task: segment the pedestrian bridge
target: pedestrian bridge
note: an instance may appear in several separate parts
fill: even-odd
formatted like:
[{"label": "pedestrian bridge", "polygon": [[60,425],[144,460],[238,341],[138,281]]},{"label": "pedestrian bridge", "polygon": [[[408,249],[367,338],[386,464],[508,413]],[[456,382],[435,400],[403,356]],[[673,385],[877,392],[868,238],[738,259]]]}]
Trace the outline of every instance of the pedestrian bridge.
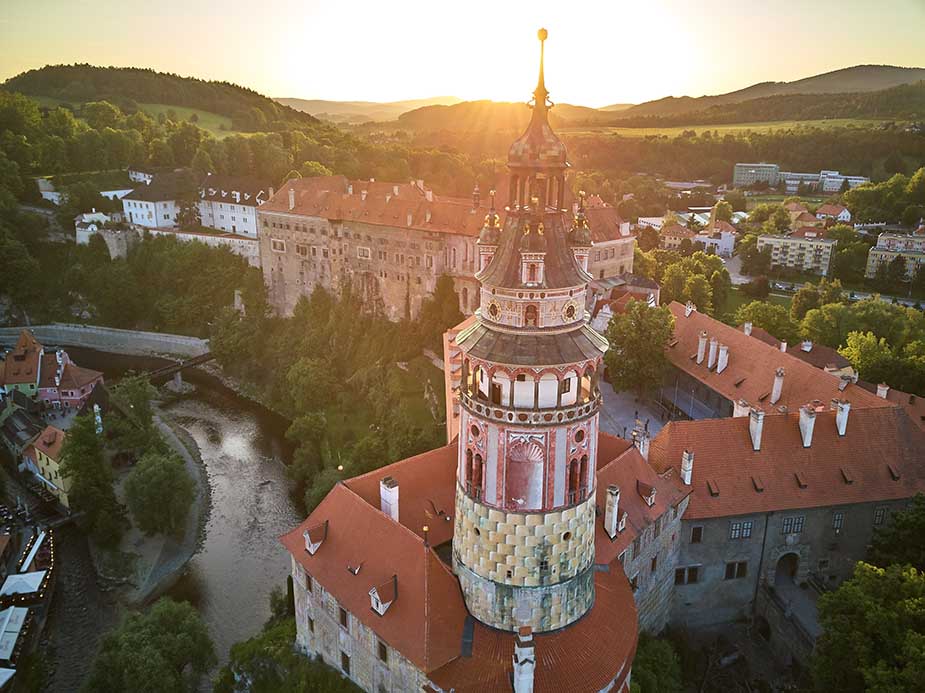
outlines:
[{"label": "pedestrian bridge", "polygon": [[[82,347],[104,352],[138,356],[152,356],[186,360],[204,356],[210,353],[209,340],[182,335],[119,329],[89,325],[61,323],[53,323],[46,325],[28,326],[38,341],[48,346],[73,347]],[[21,331],[21,326],[10,328],[0,328],[0,347],[14,346]]]}]

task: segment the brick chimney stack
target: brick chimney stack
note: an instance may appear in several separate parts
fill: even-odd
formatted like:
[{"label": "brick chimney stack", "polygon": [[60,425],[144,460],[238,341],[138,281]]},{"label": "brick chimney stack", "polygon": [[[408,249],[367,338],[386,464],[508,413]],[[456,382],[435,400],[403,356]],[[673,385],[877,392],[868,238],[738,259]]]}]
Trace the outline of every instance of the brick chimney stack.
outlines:
[{"label": "brick chimney stack", "polygon": [[808,449],[811,445],[813,432],[816,415],[815,409],[811,404],[801,406],[800,411],[799,425],[801,434],[803,447]]},{"label": "brick chimney stack", "polygon": [[716,372],[721,373],[725,370],[728,364],[728,345],[720,344],[718,351],[718,356]]},{"label": "brick chimney stack", "polygon": [[604,521],[604,528],[610,538],[614,539],[618,533],[619,529],[619,512],[620,490],[619,486],[612,484],[607,487],[606,492],[606,501]]},{"label": "brick chimney stack", "polygon": [[784,381],[785,371],[783,367],[778,367],[775,373],[775,377],[771,394],[770,401],[771,404],[775,404],[780,400]]},{"label": "brick chimney stack", "polygon": [[708,365],[708,369],[712,369],[716,362],[718,343],[714,337],[709,340]]},{"label": "brick chimney stack", "polygon": [[533,693],[534,687],[534,677],[536,664],[534,643],[532,630],[528,625],[519,629],[516,639],[513,657],[513,687],[514,693]]},{"label": "brick chimney stack", "polygon": [[765,411],[754,407],[750,409],[749,418],[749,430],[754,451],[759,451],[761,447],[761,440]]},{"label": "brick chimney stack", "polygon": [[699,336],[698,347],[696,361],[697,364],[701,364],[704,360],[707,344],[707,331],[702,331]]},{"label": "brick chimney stack", "polygon": [[694,453],[685,449],[682,454],[681,469],[681,480],[685,485],[690,486],[692,482],[692,475],[694,459]]},{"label": "brick chimney stack", "polygon": [[399,483],[390,476],[386,476],[380,480],[380,507],[381,511],[395,521],[399,521]]}]

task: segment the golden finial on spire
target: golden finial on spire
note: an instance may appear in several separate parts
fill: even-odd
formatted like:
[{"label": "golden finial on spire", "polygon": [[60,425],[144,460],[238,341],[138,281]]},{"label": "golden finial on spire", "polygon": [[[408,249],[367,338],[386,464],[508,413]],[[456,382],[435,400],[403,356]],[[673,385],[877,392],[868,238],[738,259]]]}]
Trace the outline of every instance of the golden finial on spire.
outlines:
[{"label": "golden finial on spire", "polygon": [[535,107],[545,110],[547,106],[547,102],[548,92],[545,86],[544,73],[544,43],[548,36],[548,31],[544,28],[539,28],[537,35],[541,45],[539,75],[537,87],[534,93],[535,101]]}]

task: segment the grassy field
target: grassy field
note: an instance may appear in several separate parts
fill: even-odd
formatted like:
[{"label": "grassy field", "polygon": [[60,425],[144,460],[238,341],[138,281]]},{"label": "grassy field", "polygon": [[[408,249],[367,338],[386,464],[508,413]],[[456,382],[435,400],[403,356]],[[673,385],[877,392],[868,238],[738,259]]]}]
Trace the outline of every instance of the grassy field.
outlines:
[{"label": "grassy field", "polygon": [[[733,324],[733,317],[738,308],[755,300],[737,287],[733,287],[727,300],[724,312],[724,321],[729,324]],[[765,302],[782,306],[789,309],[793,297],[789,295],[771,293]]]},{"label": "grassy field", "polygon": [[783,194],[762,194],[758,195],[749,195],[747,199],[749,211],[761,203],[781,203],[786,199],[793,197],[799,197],[801,201],[809,205],[819,205],[825,201],[829,197],[813,196],[807,196]]},{"label": "grassy field", "polygon": [[640,128],[605,126],[560,127],[559,132],[571,135],[596,134],[613,134],[625,137],[677,136],[686,131],[693,131],[699,134],[706,131],[716,132],[721,136],[728,134],[739,134],[747,132],[770,132],[805,127],[828,128],[847,127],[870,128],[880,126],[884,121],[873,119],[833,119],[829,120],[779,121],[716,125],[693,125],[672,127]]},{"label": "grassy field", "polygon": [[233,134],[241,134],[232,130],[230,118],[213,113],[196,109],[163,104],[139,103],[139,108],[155,118],[160,113],[166,113],[172,110],[180,121],[188,121],[191,115],[196,114],[198,118],[198,126],[212,133],[215,137],[220,138]]},{"label": "grassy field", "polygon": [[102,190],[132,189],[137,185],[128,179],[127,171],[120,169],[106,171],[73,173],[55,175],[50,178],[57,188],[79,182],[90,182]]}]

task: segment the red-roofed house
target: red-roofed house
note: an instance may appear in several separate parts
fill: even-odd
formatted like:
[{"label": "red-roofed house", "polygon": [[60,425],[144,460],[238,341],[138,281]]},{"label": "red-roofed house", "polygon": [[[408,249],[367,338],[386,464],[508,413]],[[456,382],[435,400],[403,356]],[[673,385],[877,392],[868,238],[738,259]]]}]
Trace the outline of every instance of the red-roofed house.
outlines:
[{"label": "red-roofed house", "polygon": [[849,223],[852,217],[850,212],[844,205],[827,203],[820,206],[816,211],[816,218],[820,220],[832,220],[843,223]]},{"label": "red-roofed house", "polygon": [[674,223],[662,227],[659,233],[659,247],[668,250],[677,250],[684,239],[693,240],[696,234],[680,224]]},{"label": "red-roofed house", "polygon": [[23,461],[26,471],[31,472],[44,488],[54,495],[65,508],[69,508],[68,493],[71,480],[61,475],[59,465],[61,458],[61,452],[66,435],[64,431],[50,425],[43,430],[23,452]]}]

